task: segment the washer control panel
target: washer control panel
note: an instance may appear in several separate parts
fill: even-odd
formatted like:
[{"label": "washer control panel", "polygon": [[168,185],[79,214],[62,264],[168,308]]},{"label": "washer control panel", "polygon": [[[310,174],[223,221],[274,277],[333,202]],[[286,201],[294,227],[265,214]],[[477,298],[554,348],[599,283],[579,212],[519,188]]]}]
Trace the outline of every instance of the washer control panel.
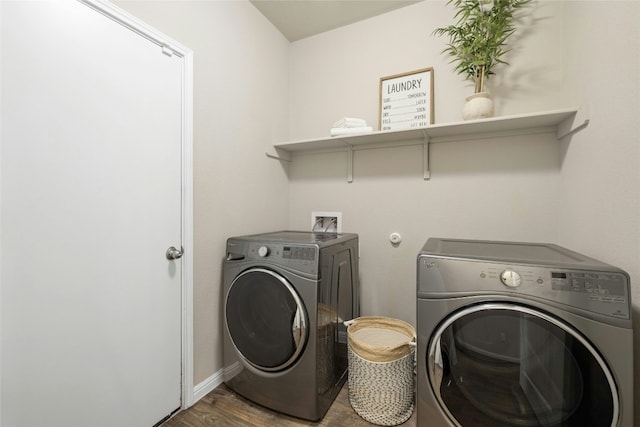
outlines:
[{"label": "washer control panel", "polygon": [[312,245],[301,245],[266,242],[250,242],[241,248],[233,248],[237,255],[227,256],[227,260],[251,260],[269,263],[275,263],[279,266],[284,267],[303,273],[313,274],[316,272],[319,255],[319,247]]},{"label": "washer control panel", "polygon": [[316,256],[316,247],[298,246],[284,246],[282,255],[284,259],[300,260],[307,261],[314,261]]},{"label": "washer control panel", "polygon": [[287,260],[294,262],[312,262],[316,261],[318,249],[314,246],[303,246],[275,244],[253,243],[249,243],[247,253],[248,258],[255,259],[277,259],[278,261]]}]

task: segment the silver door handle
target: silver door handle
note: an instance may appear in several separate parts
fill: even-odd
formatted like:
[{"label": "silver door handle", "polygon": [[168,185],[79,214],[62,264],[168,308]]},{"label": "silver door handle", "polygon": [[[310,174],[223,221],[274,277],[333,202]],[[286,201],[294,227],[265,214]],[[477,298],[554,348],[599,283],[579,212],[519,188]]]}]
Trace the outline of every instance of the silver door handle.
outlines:
[{"label": "silver door handle", "polygon": [[178,259],[182,257],[184,253],[184,250],[182,246],[179,251],[178,249],[177,249],[173,246],[172,246],[167,249],[166,254],[166,258],[169,260],[173,260]]}]

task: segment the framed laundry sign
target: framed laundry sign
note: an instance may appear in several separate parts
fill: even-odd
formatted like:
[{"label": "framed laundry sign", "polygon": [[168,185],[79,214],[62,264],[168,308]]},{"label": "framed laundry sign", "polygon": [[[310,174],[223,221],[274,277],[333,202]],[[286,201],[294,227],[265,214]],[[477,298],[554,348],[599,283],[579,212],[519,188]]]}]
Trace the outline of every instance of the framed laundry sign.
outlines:
[{"label": "framed laundry sign", "polygon": [[433,75],[433,68],[426,68],[418,70],[380,78],[379,107],[379,129],[384,131],[409,129],[428,126],[434,122],[433,93],[434,82]]}]

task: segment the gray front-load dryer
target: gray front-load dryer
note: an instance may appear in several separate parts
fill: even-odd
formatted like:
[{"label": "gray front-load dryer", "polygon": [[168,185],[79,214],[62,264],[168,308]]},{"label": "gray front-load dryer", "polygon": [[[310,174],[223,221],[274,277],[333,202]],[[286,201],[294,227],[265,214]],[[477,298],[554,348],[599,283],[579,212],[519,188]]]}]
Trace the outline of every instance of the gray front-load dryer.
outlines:
[{"label": "gray front-load dryer", "polygon": [[224,266],[224,338],[224,381],[231,389],[251,400],[268,408],[303,419],[316,420],[322,418],[345,382],[347,375],[346,331],[342,322],[359,316],[358,285],[358,236],[354,234],[319,233],[288,231],[229,238]]},{"label": "gray front-load dryer", "polygon": [[629,427],[633,426],[633,341],[629,276],[622,270],[553,244],[438,239],[427,240],[417,259],[417,418],[419,426],[495,427],[500,426]]}]

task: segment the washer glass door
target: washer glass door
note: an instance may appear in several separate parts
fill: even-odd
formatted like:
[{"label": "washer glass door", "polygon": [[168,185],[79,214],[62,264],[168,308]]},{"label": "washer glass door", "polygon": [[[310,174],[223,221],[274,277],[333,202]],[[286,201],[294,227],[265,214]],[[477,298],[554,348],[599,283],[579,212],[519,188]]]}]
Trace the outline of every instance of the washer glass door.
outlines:
[{"label": "washer glass door", "polygon": [[616,426],[619,414],[618,395],[612,374],[601,356],[584,337],[566,323],[535,309],[510,303],[486,303],[468,307],[451,315],[438,329],[430,341],[427,356],[428,376],[433,391],[444,411],[454,424],[467,427],[524,426],[603,427]]},{"label": "washer glass door", "polygon": [[251,268],[238,275],[229,287],[225,301],[225,315],[229,334],[234,345],[243,360],[259,370],[268,371],[277,371],[285,369],[295,362],[303,349],[307,340],[308,332],[307,328],[308,316],[301,300],[294,288],[285,277],[270,270],[259,268]]}]

